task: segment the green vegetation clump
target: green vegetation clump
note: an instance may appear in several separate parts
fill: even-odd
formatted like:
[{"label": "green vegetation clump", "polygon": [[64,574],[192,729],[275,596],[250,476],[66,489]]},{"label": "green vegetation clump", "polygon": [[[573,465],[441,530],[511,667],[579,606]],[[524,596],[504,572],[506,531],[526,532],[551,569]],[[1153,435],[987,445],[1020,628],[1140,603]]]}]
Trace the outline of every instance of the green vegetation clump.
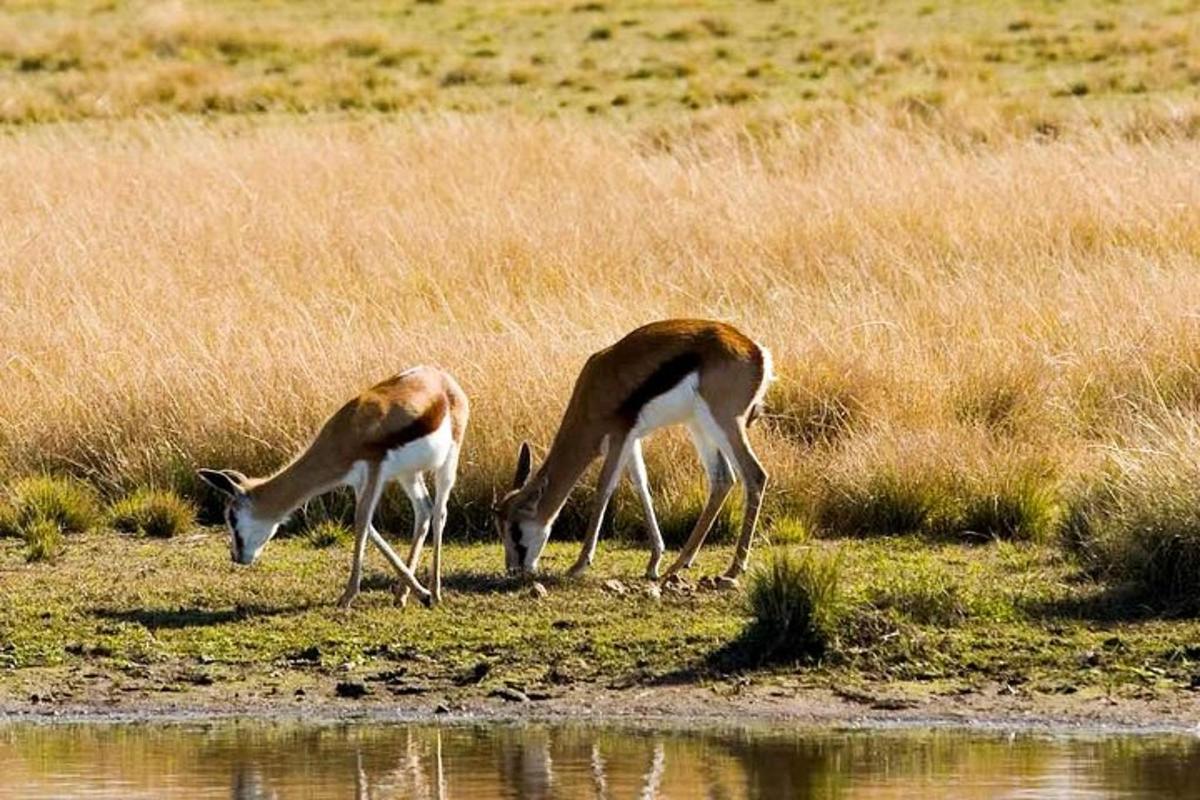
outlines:
[{"label": "green vegetation clump", "polygon": [[814,514],[817,526],[830,535],[860,537],[865,536],[917,534],[933,539],[1045,541],[1050,538],[1058,525],[1059,509],[1058,487],[1052,469],[1036,462],[1008,464],[1001,462],[981,469],[951,464],[893,464],[873,465],[832,478],[816,502]]},{"label": "green vegetation clump", "polygon": [[64,533],[81,533],[91,529],[99,520],[101,515],[97,495],[89,486],[73,479],[48,476],[37,476],[16,481],[6,493],[7,497],[0,512],[0,536],[25,537],[30,529],[41,522],[50,522]]},{"label": "green vegetation clump", "polygon": [[60,527],[53,521],[46,519],[38,519],[25,527],[23,535],[26,545],[25,556],[27,563],[53,561],[61,553],[63,536]]},{"label": "green vegetation clump", "polygon": [[193,505],[172,492],[152,489],[140,489],[113,505],[109,512],[109,524],[118,531],[159,538],[170,538],[185,532],[195,524],[196,511]]},{"label": "green vegetation clump", "polygon": [[1194,454],[1183,448],[1147,451],[1117,462],[1104,477],[1078,491],[1071,501],[1062,526],[1064,543],[1094,576],[1115,585],[1123,584],[1133,589],[1151,606],[1176,606],[1195,611],[1200,606],[1200,467]]},{"label": "green vegetation clump", "polygon": [[352,533],[349,528],[339,522],[327,519],[318,522],[306,532],[305,539],[315,548],[327,548],[348,541],[352,538]]},{"label": "green vegetation clump", "polygon": [[841,567],[838,558],[807,551],[800,553],[787,550],[776,550],[766,557],[766,564],[753,574],[748,590],[747,603],[751,619],[742,645],[750,651],[751,659],[759,663],[809,661],[815,660],[824,654],[834,634],[838,613]]}]

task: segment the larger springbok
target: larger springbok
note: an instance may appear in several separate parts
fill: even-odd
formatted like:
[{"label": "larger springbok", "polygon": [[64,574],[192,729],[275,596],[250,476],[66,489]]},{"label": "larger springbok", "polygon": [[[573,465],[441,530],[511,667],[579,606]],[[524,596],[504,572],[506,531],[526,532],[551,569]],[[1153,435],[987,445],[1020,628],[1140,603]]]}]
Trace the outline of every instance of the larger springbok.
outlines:
[{"label": "larger springbok", "polygon": [[497,518],[509,572],[535,571],[554,521],[583,472],[596,457],[605,453],[596,499],[581,552],[570,573],[577,576],[591,565],[605,510],[623,471],[627,469],[640,495],[649,528],[652,552],[645,576],[656,579],[664,545],[654,513],[640,441],[653,430],[676,424],[686,424],[709,478],[709,498],[683,549],[665,576],[690,567],[731,489],[736,474],[745,484],[745,511],[733,561],[719,581],[730,586],[744,572],[768,475],[751,448],[746,429],[758,409],[772,374],[770,352],[730,325],[712,321],[675,319],[657,322],[638,328],[610,347],[592,355],[582,369],[559,428],[544,462],[531,478],[532,461],[528,443],[522,445],[512,491],[499,503]]},{"label": "larger springbok", "polygon": [[[404,605],[410,588],[427,607],[441,600],[441,547],[448,497],[455,482],[459,454],[468,419],[468,400],[460,387],[449,373],[430,367],[414,367],[376,385],[348,402],[328,419],[308,448],[285,467],[265,479],[248,478],[233,470],[199,470],[200,477],[228,497],[225,516],[231,535],[231,552],[235,563],[252,564],[289,514],[309,498],[344,485],[352,486],[356,495],[354,551],[350,578],[338,604],[346,609],[359,594],[366,543],[369,538],[395,568],[401,581],[397,588],[397,600]],[[401,560],[375,528],[372,519],[386,482],[395,479],[408,495],[414,512],[413,542],[407,563]],[[420,584],[414,574],[430,526],[433,534],[432,593]],[[425,484],[424,473],[434,472],[435,497],[431,500]]]}]

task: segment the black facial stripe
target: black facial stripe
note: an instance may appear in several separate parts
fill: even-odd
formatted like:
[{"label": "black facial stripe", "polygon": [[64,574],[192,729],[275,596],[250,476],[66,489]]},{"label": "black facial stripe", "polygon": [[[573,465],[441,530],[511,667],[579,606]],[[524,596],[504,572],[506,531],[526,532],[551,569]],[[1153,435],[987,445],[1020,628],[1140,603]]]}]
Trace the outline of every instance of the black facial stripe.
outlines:
[{"label": "black facial stripe", "polygon": [[514,521],[510,523],[509,534],[518,557],[518,561],[519,565],[524,566],[528,549],[522,540],[521,529],[519,523]]},{"label": "black facial stripe", "polygon": [[689,374],[697,370],[701,362],[701,356],[695,352],[684,352],[662,363],[618,406],[617,414],[632,427],[643,407],[655,398],[671,390]]},{"label": "black facial stripe", "polygon": [[232,532],[236,548],[240,553],[241,547],[242,549],[241,537],[237,529],[236,520],[236,516],[232,509],[227,510],[227,521]]}]

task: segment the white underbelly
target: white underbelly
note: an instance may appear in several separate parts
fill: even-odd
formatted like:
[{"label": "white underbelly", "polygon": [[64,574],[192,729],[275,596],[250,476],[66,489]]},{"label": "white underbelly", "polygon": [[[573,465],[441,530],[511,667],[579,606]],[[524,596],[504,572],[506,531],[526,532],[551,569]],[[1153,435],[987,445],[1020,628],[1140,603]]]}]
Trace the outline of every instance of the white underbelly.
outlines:
[{"label": "white underbelly", "polygon": [[[385,481],[401,476],[436,470],[444,465],[454,445],[450,419],[448,414],[437,429],[425,436],[413,440],[400,447],[388,451],[382,462],[382,476]],[[355,462],[344,480],[345,484],[357,486],[361,484],[367,473],[368,464],[363,459]]]},{"label": "white underbelly", "polygon": [[699,393],[699,376],[697,372],[691,372],[670,390],[654,398],[644,406],[639,413],[633,431],[634,435],[639,437],[658,428],[684,423],[694,418],[700,398]]}]

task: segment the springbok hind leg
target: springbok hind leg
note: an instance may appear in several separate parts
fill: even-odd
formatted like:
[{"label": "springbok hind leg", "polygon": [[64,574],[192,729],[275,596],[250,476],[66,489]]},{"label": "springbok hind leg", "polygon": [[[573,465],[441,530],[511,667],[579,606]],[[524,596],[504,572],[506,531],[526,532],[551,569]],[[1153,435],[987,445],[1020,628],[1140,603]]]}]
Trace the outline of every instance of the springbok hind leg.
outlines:
[{"label": "springbok hind leg", "polygon": [[709,488],[708,500],[684,546],[676,560],[666,572],[664,577],[669,578],[678,572],[691,566],[699,550],[710,531],[734,483],[734,478],[728,462],[715,442],[699,426],[691,426],[690,430],[695,446],[706,471]]},{"label": "springbok hind leg", "polygon": [[745,486],[746,500],[741,529],[732,562],[728,570],[717,579],[720,585],[735,586],[739,577],[745,572],[764,493],[769,475],[751,449],[743,419],[737,418],[724,427],[731,457]]}]

